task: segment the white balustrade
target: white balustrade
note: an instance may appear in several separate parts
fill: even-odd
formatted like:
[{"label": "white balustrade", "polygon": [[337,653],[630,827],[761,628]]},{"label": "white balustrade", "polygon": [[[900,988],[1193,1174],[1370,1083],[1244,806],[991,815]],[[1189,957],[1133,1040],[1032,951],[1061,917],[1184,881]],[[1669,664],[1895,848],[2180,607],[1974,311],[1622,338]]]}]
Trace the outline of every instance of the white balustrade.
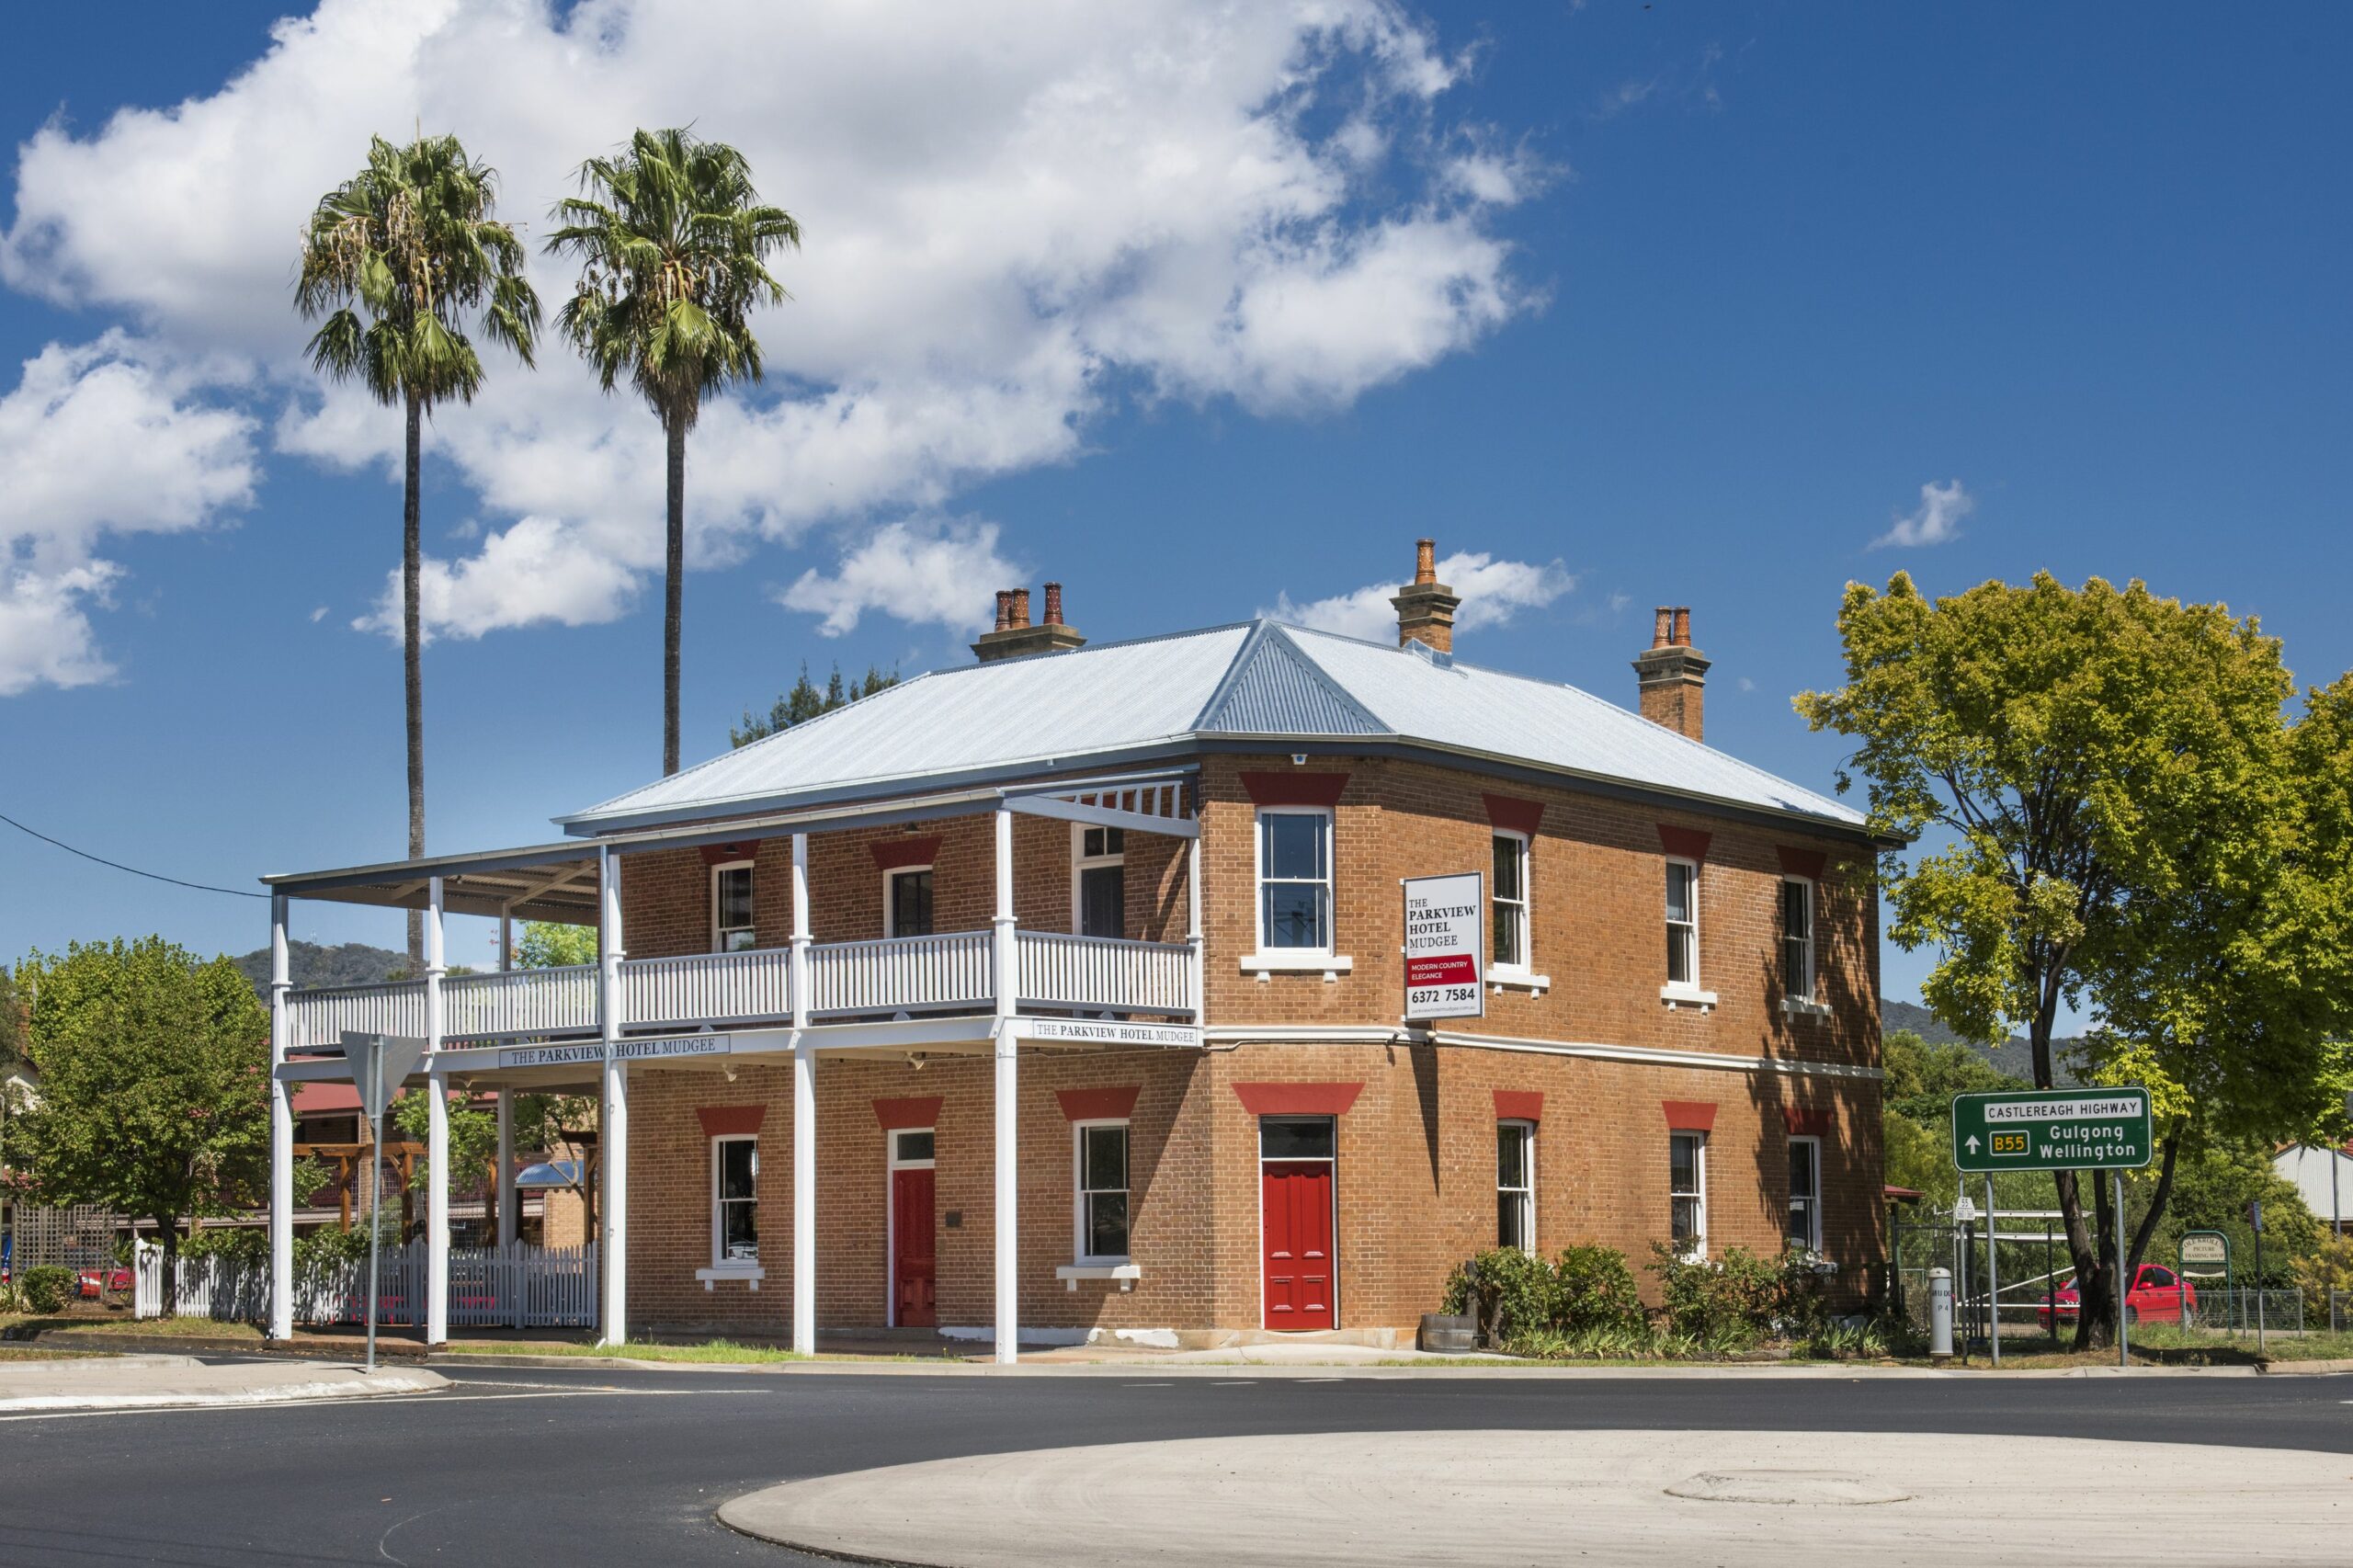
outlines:
[{"label": "white balustrade", "polygon": [[580,965],[446,977],[443,983],[448,1036],[450,1040],[577,1032],[596,1028],[596,965]]},{"label": "white balustrade", "polygon": [[420,980],[290,992],[288,1009],[289,1049],[299,1051],[339,1046],[344,1031],[420,1037],[425,1031],[425,984]]},{"label": "white balustrade", "polygon": [[629,1027],[668,1027],[790,1019],[790,949],[773,949],[625,960],[621,963],[622,1017]]},{"label": "white balustrade", "polygon": [[992,955],[993,933],[983,930],[813,946],[811,951],[812,1012],[826,1014],[977,1007],[990,1004],[995,994]]},{"label": "white balustrade", "polygon": [[1190,1014],[1188,948],[1182,944],[1151,943],[1029,931],[1017,933],[1019,998],[1024,1003],[1171,1014]]}]

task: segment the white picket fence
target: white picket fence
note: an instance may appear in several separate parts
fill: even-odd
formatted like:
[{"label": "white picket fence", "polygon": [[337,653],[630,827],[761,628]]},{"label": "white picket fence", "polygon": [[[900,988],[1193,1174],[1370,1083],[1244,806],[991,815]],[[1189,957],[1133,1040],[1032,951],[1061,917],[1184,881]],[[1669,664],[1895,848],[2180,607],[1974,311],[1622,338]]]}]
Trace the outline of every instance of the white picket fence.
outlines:
[{"label": "white picket fence", "polygon": [[[449,1324],[457,1326],[588,1327],[596,1325],[597,1247],[544,1248],[519,1243],[506,1246],[450,1249]],[[267,1322],[270,1301],[267,1263],[248,1263],[215,1255],[177,1260],[178,1312],[222,1321]],[[365,1321],[368,1267],[366,1258],[312,1265],[295,1281],[295,1322],[312,1324],[357,1324]],[[413,1326],[421,1322],[426,1308],[426,1244],[421,1239],[405,1246],[385,1245],[378,1254],[378,1324]],[[140,1318],[159,1317],[163,1308],[162,1248],[143,1242],[138,1249],[134,1277],[135,1313]]]}]

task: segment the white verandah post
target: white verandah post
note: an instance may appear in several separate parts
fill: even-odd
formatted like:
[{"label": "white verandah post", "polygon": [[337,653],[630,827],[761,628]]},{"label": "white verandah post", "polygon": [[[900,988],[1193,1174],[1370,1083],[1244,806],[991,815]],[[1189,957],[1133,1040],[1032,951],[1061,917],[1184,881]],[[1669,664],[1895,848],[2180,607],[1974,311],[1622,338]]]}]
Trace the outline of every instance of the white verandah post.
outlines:
[{"label": "white verandah post", "polygon": [[271,1062],[270,1134],[271,1162],[269,1226],[271,1267],[267,1335],[274,1339],[290,1338],[293,1322],[292,1216],[292,1149],[291,1085],[276,1075],[285,1063],[289,1033],[290,971],[288,928],[289,901],[285,894],[271,895]]},{"label": "white verandah post", "polygon": [[618,1345],[626,1341],[628,1103],[626,1068],[615,1051],[621,1038],[620,964],[624,956],[619,860],[608,845],[598,846],[600,902],[599,942],[600,970],[598,1013],[604,1052],[599,1135],[602,1291],[599,1314],[600,1344]]},{"label": "white verandah post", "polygon": [[816,1110],[814,1090],[815,1048],[808,1034],[811,978],[811,942],[807,833],[792,834],[791,918],[789,983],[793,1035],[791,1306],[791,1347],[796,1354],[814,1355],[816,1300],[815,1255]]},{"label": "white verandah post", "polygon": [[1201,925],[1202,904],[1200,840],[1198,834],[1187,842],[1188,915],[1187,943],[1188,949],[1188,981],[1194,1024],[1198,1027],[1206,1027],[1204,948]]},{"label": "white verandah post", "polygon": [[444,1046],[445,1017],[442,985],[446,971],[443,879],[430,878],[426,924],[426,1027],[427,1048],[428,1139],[427,1261],[426,1343],[442,1345],[448,1338],[450,1176],[448,1079],[440,1064]]},{"label": "white verandah post", "polygon": [[[497,1128],[496,1172],[494,1199],[497,1214],[496,1243],[503,1247],[513,1244],[520,1233],[514,1165],[514,1089],[503,1085],[495,1091]],[[500,973],[511,972],[513,949],[511,915],[503,909],[499,921]]]},{"label": "white verandah post", "polygon": [[1001,803],[995,812],[995,884],[994,955],[995,1006],[994,1056],[994,1125],[995,1362],[1015,1365],[1018,1357],[1017,1137],[1017,1040],[1014,1019],[1018,989],[1017,959],[1013,895],[1013,812]]}]

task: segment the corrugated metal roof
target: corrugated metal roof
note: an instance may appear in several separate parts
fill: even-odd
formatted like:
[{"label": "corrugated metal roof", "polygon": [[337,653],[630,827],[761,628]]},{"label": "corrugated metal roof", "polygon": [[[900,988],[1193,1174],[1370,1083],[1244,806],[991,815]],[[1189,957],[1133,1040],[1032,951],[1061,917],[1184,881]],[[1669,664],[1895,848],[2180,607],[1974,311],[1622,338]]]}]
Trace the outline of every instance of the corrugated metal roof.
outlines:
[{"label": "corrugated metal roof", "polygon": [[1263,620],[1186,633],[1008,660],[930,674],[560,821],[577,833],[846,798],[952,778],[975,780],[1189,747],[1199,734],[1307,739],[1346,737],[1444,748],[1853,828],[1865,822],[1854,810],[1676,733],[1579,689],[1386,645]]}]

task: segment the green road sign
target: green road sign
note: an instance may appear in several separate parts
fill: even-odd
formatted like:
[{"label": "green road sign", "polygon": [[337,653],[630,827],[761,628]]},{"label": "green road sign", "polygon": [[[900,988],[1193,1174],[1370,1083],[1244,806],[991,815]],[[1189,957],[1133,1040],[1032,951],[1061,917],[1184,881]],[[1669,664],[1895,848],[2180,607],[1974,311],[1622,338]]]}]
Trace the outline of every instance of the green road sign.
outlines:
[{"label": "green road sign", "polygon": [[2154,1143],[2149,1095],[2145,1088],[2135,1086],[2104,1089],[2022,1093],[1972,1093],[1956,1095],[1951,1112],[1954,1165],[1965,1174],[2093,1168],[2110,1169],[2142,1168],[2151,1164]]}]

